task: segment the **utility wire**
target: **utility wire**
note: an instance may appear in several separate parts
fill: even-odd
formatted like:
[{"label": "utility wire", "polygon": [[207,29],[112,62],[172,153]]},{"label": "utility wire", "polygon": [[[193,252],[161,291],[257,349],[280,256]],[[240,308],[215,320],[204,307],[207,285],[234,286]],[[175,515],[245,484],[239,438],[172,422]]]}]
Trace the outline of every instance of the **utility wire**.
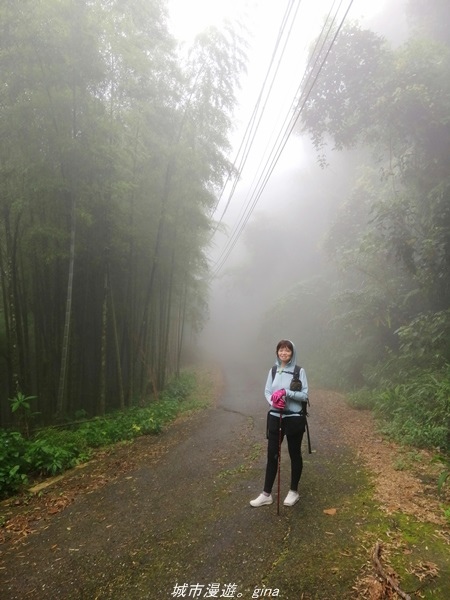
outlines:
[{"label": "utility wire", "polygon": [[[304,106],[312,90],[312,88],[329,53],[334,42],[333,40],[325,56],[314,80],[309,87],[309,82],[317,66],[320,55],[321,56],[342,4],[344,0],[341,0],[336,12],[328,27],[328,31],[318,49],[319,43],[328,22],[336,0],[335,0],[331,8],[307,65],[302,79],[293,98],[299,98],[295,107],[293,102],[290,107],[283,122],[283,127],[279,132],[276,141],[277,146],[273,145],[263,171],[258,180],[259,190],[252,205],[252,209],[246,218],[245,225],[248,221],[252,212],[264,190],[277,163],[297,121],[300,115],[301,110],[299,106]],[[308,94],[303,96],[305,89],[309,89]],[[269,167],[267,166],[270,158],[271,160]],[[304,96],[305,99],[303,103],[301,101]],[[314,61],[311,68],[308,67]],[[297,119],[293,120],[297,113]]]},{"label": "utility wire", "polygon": [[[291,20],[288,33],[285,37],[285,41],[272,78],[261,113],[259,117],[251,137],[251,141],[247,143],[246,150],[239,167],[225,208],[210,238],[212,238],[220,225],[234,195],[234,193],[239,182],[242,171],[245,165],[256,136],[258,127],[260,124],[267,106],[268,101],[274,85],[295,23],[300,6],[301,0],[298,3],[292,18],[290,15],[294,2],[291,0],[287,8],[281,25],[279,31],[277,40],[267,72],[256,104],[250,122],[255,118],[263,95],[264,89],[266,85],[275,60],[279,45],[283,36],[286,25],[290,16]],[[250,125],[248,125],[242,142],[240,148],[241,149]],[[240,219],[244,218],[241,211]],[[243,214],[245,214],[246,209],[243,209]]]},{"label": "utility wire", "polygon": [[[340,0],[340,4],[329,26],[326,34],[319,49],[319,44],[324,32],[326,25],[330,18],[336,0],[334,0],[333,4],[322,28],[322,30],[316,41],[315,46],[305,70],[303,77],[294,94],[294,100],[291,104],[284,119],[282,128],[279,132],[276,141],[279,149],[281,143],[283,148],[291,132],[286,133],[288,127],[291,122],[296,109],[293,106],[295,100],[307,87],[307,83],[306,79],[310,79],[320,57],[331,30],[335,22],[337,14],[343,1],[344,0]],[[272,167],[263,179],[261,174],[258,180],[258,185],[263,180],[261,194],[278,159],[281,152],[277,152],[276,159],[272,158]],[[275,145],[273,145],[269,154],[269,158],[274,154]],[[261,165],[264,159],[264,156],[259,165],[258,169],[261,169]],[[313,60],[313,66],[309,70],[309,66]],[[268,163],[268,159],[266,159],[266,168]]]},{"label": "utility wire", "polygon": [[318,62],[344,0],[340,0],[339,5],[329,25],[328,30],[318,50],[319,44],[329,21],[335,2],[334,2],[306,67],[305,71],[294,98],[298,98],[297,102],[292,104],[284,121],[283,128],[279,133],[277,140],[278,146],[273,146],[270,154],[271,162],[268,158],[265,167],[265,173],[261,174],[258,180],[259,189],[252,195],[247,203],[246,208],[221,255],[217,260],[212,273],[212,277],[216,276],[223,266],[234,248],[261,196],[296,124],[301,114],[331,50],[354,1],[350,1],[346,11],[338,27],[319,67]]},{"label": "utility wire", "polygon": [[[266,99],[264,105],[263,110],[260,115],[258,122],[258,126],[259,126],[264,115],[264,112],[267,107],[267,102],[268,104],[270,94],[272,91],[285,51],[290,38],[297,14],[300,5],[298,5],[292,22],[287,36],[285,42],[282,52],[281,56],[279,58],[275,73]],[[237,186],[239,182],[238,178],[236,178],[229,197],[227,204],[223,213],[219,221],[219,225],[220,224],[233,197]],[[246,162],[257,133],[257,130],[255,130],[252,140],[252,144],[250,146],[243,162],[243,168]],[[245,208],[243,208],[240,214],[240,219],[245,213]]]},{"label": "utility wire", "polygon": [[[228,257],[247,222],[250,216],[253,211],[257,201],[249,208],[252,198],[250,198],[243,212],[240,216],[240,219],[228,243],[217,262],[221,263],[216,271],[221,268],[222,265]],[[292,118],[292,103],[284,122],[286,127],[286,120]],[[301,82],[297,89],[294,99],[297,95],[298,91],[301,87],[305,78],[306,72],[309,70],[307,65],[305,73]],[[326,20],[316,44],[316,47],[326,27]],[[310,59],[310,63],[314,56],[314,52]],[[326,40],[321,44],[324,45]],[[329,15],[331,13],[332,9],[331,9]],[[327,20],[329,18],[328,14]]]},{"label": "utility wire", "polygon": [[[219,220],[218,221],[212,235],[216,232],[228,209],[254,141],[257,131],[266,108],[268,99],[272,90],[279,68],[301,1],[300,0],[295,12],[285,43],[274,74],[272,76],[272,80],[266,93],[266,98],[262,107],[259,117],[257,116],[262,101],[266,86],[268,82],[285,29],[290,17],[295,0],[289,0],[279,29],[277,39],[265,77],[258,97],[234,161],[233,165],[239,164],[235,172],[235,176],[233,186],[226,205]],[[231,178],[231,173],[229,173],[224,185],[212,212],[216,211],[222,197]],[[244,155],[239,159],[242,149]]]}]

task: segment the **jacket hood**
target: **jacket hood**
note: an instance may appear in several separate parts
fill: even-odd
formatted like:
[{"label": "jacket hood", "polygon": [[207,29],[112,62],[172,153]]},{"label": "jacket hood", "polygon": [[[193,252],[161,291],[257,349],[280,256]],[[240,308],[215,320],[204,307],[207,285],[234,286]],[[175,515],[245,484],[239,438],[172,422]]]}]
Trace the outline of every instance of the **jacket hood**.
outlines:
[{"label": "jacket hood", "polygon": [[[292,357],[288,364],[287,362],[286,368],[288,369],[292,367],[293,368],[296,364],[297,353],[295,344],[290,340],[287,340],[292,344],[293,350]],[[276,359],[276,363],[277,367],[281,367],[281,362],[277,354]]]}]

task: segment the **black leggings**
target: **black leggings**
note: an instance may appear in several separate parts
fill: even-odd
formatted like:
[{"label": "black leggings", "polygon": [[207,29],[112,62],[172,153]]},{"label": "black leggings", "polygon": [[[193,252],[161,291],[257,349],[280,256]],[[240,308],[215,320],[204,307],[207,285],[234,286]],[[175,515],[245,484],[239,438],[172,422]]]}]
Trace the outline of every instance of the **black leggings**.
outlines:
[{"label": "black leggings", "polygon": [[[288,449],[291,461],[291,479],[290,490],[297,491],[302,472],[303,464],[301,448],[304,431],[299,433],[287,436]],[[264,488],[264,492],[270,494],[277,474],[278,466],[279,431],[268,431],[268,441],[267,462]],[[284,438],[284,433],[282,430],[281,437],[282,442]]]}]

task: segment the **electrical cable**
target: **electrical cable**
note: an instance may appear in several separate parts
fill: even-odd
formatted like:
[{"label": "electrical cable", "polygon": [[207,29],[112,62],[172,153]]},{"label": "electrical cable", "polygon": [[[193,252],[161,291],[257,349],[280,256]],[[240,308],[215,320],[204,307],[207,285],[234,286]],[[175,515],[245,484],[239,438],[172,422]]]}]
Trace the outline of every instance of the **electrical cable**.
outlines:
[{"label": "electrical cable", "polygon": [[[291,17],[291,22],[288,33],[285,40],[281,55],[278,59],[278,63],[275,70],[264,104],[262,111],[258,119],[257,126],[252,136],[250,144],[247,148],[238,171],[238,176],[236,177],[225,208],[210,238],[212,238],[220,225],[233,197],[234,193],[239,182],[239,178],[245,165],[256,135],[258,127],[264,114],[271,93],[284,55],[296,20],[298,11],[300,7],[301,0],[299,0],[293,17]],[[276,45],[267,73],[252,116],[256,113],[256,110],[259,105],[270,72],[273,66],[274,61],[279,44],[283,35],[289,13],[293,5],[292,1],[285,14],[282,25],[280,27]]]},{"label": "electrical cable", "polygon": [[[252,206],[250,211],[248,213],[247,211],[249,204],[250,206],[251,197],[250,200],[247,204],[243,215],[241,215],[238,225],[236,227],[235,231],[232,235],[230,240],[228,244],[231,245],[230,252],[234,246],[237,237],[239,237],[240,233],[245,226],[254,208],[255,202]],[[327,21],[332,10],[332,8],[322,29],[322,31],[316,43],[316,48],[322,36],[326,26]],[[286,125],[286,120],[292,118],[292,102],[289,108],[288,114],[284,122]],[[299,91],[303,84],[306,75],[304,75],[300,84],[298,87],[294,99],[298,95]],[[226,252],[226,259],[230,253],[227,253],[227,249],[226,247],[222,255]],[[314,51],[311,57],[310,62],[315,55]],[[242,226],[242,220],[245,216],[245,223],[244,221]],[[321,46],[325,44],[326,39],[325,39]],[[308,70],[308,67],[306,67],[305,74]],[[246,218],[245,213],[247,212]],[[334,1],[332,6],[334,6]],[[238,230],[239,225],[241,225]],[[330,29],[332,25],[330,25]]]},{"label": "electrical cable", "polygon": [[[278,31],[278,35],[268,68],[261,89],[245,132],[234,161],[232,165],[236,165],[239,156],[245,144],[243,155],[236,170],[233,186],[226,205],[220,218],[217,223],[212,235],[216,232],[227,211],[242,172],[253,144],[257,130],[267,106],[267,102],[273,87],[287,44],[301,1],[298,3],[283,49],[273,76],[262,108],[259,117],[257,118],[258,113],[263,97],[275,60],[286,26],[290,18],[291,13],[295,0],[289,0],[280,26]],[[216,211],[228,183],[231,178],[231,173],[229,173],[216,203],[212,211],[213,215]]]},{"label": "electrical cable", "polygon": [[[283,128],[279,133],[276,141],[278,145],[274,156],[275,144],[272,148],[269,157],[272,157],[269,169],[267,170],[268,158],[265,165],[265,174],[263,179],[263,174],[258,178],[259,190],[256,196],[256,200],[251,207],[254,207],[258,201],[264,190],[287,142],[298,119],[300,113],[298,109],[299,101],[294,109],[291,104],[283,123]],[[338,13],[344,0],[340,0],[338,8],[328,28],[328,30],[319,50],[317,50],[319,43],[335,2],[334,2],[320,34],[317,40],[309,62],[306,67],[304,75],[298,87],[294,98],[302,97],[302,90],[308,89],[308,81],[304,81],[308,72],[307,80],[310,79],[325,46],[326,41],[334,25]],[[324,64],[334,42],[333,41],[328,50],[322,63]],[[297,117],[291,127],[293,116],[297,113]],[[314,63],[310,69],[309,64],[314,57]],[[309,92],[303,105],[305,104],[310,92]],[[312,90],[313,83],[309,89]],[[321,69],[318,72],[319,75]]]},{"label": "electrical cable", "polygon": [[[284,120],[283,129],[279,132],[277,140],[278,146],[273,145],[270,153],[271,163],[268,158],[265,165],[265,173],[261,174],[258,180],[258,191],[253,193],[246,205],[245,210],[221,255],[216,262],[211,277],[215,277],[223,266],[234,248],[261,196],[279,159],[308,99],[348,14],[353,2],[351,0],[339,25],[336,30],[332,40],[319,67],[317,68],[318,62],[343,3],[341,0],[319,49],[320,40],[323,35],[335,3],[332,6],[309,60],[295,96],[298,100],[292,103]],[[309,81],[315,73],[311,83]]]}]

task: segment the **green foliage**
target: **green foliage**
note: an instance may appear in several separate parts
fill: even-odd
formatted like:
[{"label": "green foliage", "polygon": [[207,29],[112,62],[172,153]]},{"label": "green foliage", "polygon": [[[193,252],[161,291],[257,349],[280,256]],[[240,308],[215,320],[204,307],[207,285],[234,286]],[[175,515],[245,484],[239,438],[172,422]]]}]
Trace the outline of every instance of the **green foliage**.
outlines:
[{"label": "green foliage", "polygon": [[19,432],[9,432],[0,430],[0,498],[4,497],[19,490],[21,486],[27,483],[25,453],[26,448],[28,443]]},{"label": "green foliage", "polygon": [[407,324],[399,328],[397,332],[399,339],[399,355],[404,364],[409,364],[411,369],[416,368],[419,364],[422,369],[436,368],[437,369],[442,368],[450,359],[450,310],[445,310],[434,313],[420,314]]},{"label": "green foliage", "polygon": [[[340,32],[301,114],[304,129],[310,134],[322,161],[324,145],[330,139],[337,150],[360,149],[364,166],[351,194],[341,199],[339,211],[326,239],[326,248],[339,268],[339,284],[334,295],[329,295],[334,314],[327,347],[336,349],[329,357],[328,371],[347,380],[347,389],[367,386],[381,390],[383,407],[396,405],[402,415],[404,432],[414,438],[415,422],[420,422],[420,434],[432,444],[441,445],[447,423],[439,425],[434,414],[435,405],[419,400],[409,421],[404,396],[413,392],[409,384],[411,372],[416,378],[416,368],[439,373],[450,361],[450,318],[448,308],[450,292],[450,185],[449,181],[450,51],[446,41],[433,35],[444,14],[443,2],[426,6],[419,0],[410,6],[422,26],[420,35],[415,29],[401,46],[393,47],[382,37],[353,23],[346,24]],[[419,407],[431,411],[429,423]],[[313,72],[321,60],[310,62]],[[420,382],[420,390],[434,385]]]},{"label": "green foliage", "polygon": [[353,146],[359,139],[379,135],[372,125],[379,122],[379,106],[368,104],[368,99],[378,92],[377,85],[392,67],[392,53],[381,36],[353,24],[344,27],[337,38],[333,48],[324,61],[328,47],[325,43],[314,47],[314,53],[319,47],[319,56],[312,57],[316,60],[311,60],[310,75],[312,79],[317,75],[316,70],[321,68],[321,73],[310,93],[303,109],[302,118],[304,126],[310,133],[317,151],[321,151],[324,146],[327,134],[332,136],[337,149]]},{"label": "green foliage", "polygon": [[[439,475],[438,482],[438,488],[440,492],[441,492],[444,485],[450,477],[450,470],[445,470]],[[448,460],[447,463],[448,465]]]},{"label": "green foliage", "polygon": [[448,524],[450,525],[450,507],[443,509],[444,515]]},{"label": "green foliage", "polygon": [[[435,457],[435,461],[438,461],[444,465],[444,469],[440,474],[438,478],[437,484],[439,493],[442,493],[444,486],[448,485],[448,481],[450,480],[450,456],[448,455],[439,454]],[[450,506],[446,507],[444,505],[443,509],[444,515],[449,525],[450,525]]]},{"label": "green foliage", "polygon": [[193,391],[196,385],[196,380],[195,373],[189,372],[181,373],[181,376],[172,378],[161,395],[161,399],[169,399],[181,401],[187,398]]},{"label": "green foliage", "polygon": [[438,448],[445,452],[450,452],[450,369],[448,365],[449,349],[449,310],[436,313],[419,315],[408,324],[398,329],[399,347],[397,352],[389,352],[385,361],[374,364],[366,373],[368,386],[350,396],[351,403],[361,402],[373,407],[382,424],[383,431],[396,440],[419,447]]},{"label": "green foliage", "polygon": [[30,425],[31,420],[39,414],[39,413],[31,410],[31,400],[35,400],[37,396],[25,396],[22,392],[18,392],[15,397],[9,400],[11,404],[11,409],[12,413],[16,413],[18,415],[19,425],[23,433],[25,433],[28,437],[29,433]]},{"label": "green foliage", "polygon": [[418,372],[410,381],[386,388],[379,388],[372,393],[375,400],[375,410],[382,423],[382,431],[400,442],[418,447],[438,448],[445,452],[450,452],[450,367],[440,372]]},{"label": "green foliage", "polygon": [[160,433],[165,425],[171,421],[185,408],[197,407],[194,396],[198,383],[194,373],[186,372],[171,380],[158,401],[151,402],[145,407],[133,408],[124,412],[113,413],[103,418],[95,418],[74,428],[61,429],[57,428],[47,428],[39,432],[31,439],[26,439],[18,432],[8,432],[0,430],[0,498],[13,494],[28,482],[28,477],[37,475],[46,476],[61,473],[90,458],[94,449],[124,441],[129,441],[140,436]]},{"label": "green foliage", "polygon": [[97,417],[81,425],[77,431],[79,436],[89,447],[96,448],[115,443],[119,441],[131,440],[136,437],[146,434],[155,434],[160,432],[164,424],[174,417],[178,409],[177,402],[173,400],[158,401],[145,408],[133,408],[125,412],[119,412],[111,414],[103,418]]},{"label": "green foliage", "polygon": [[22,392],[18,392],[14,398],[10,399],[11,407],[11,412],[22,412],[28,416],[31,412],[30,400],[35,399],[37,396],[25,396]]},{"label": "green foliage", "polygon": [[52,429],[46,429],[38,434],[29,444],[25,454],[25,460],[28,465],[29,474],[50,475],[55,475],[75,466],[75,465],[88,459],[90,455],[87,443],[78,432]]},{"label": "green foliage", "polygon": [[[435,455],[433,459],[435,463],[437,462],[443,465],[443,469],[440,474],[437,481],[437,485],[440,495],[443,491],[444,486],[449,485],[447,483],[450,479],[450,454],[438,453],[440,454]],[[444,510],[445,515],[450,525],[450,507]]]},{"label": "green foliage", "polygon": [[374,392],[365,387],[353,392],[348,394],[348,401],[349,405],[356,409],[367,410],[372,410],[375,406],[376,402],[376,398]]}]

